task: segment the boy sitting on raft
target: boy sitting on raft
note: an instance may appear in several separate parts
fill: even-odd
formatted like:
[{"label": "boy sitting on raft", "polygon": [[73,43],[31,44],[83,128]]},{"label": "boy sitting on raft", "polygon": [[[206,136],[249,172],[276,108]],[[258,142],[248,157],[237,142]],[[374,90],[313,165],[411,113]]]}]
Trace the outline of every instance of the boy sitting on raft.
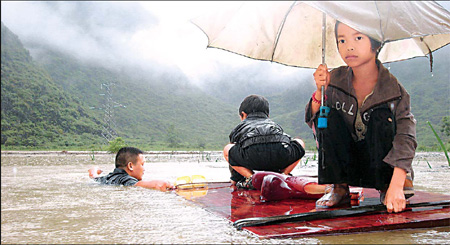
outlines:
[{"label": "boy sitting on raft", "polygon": [[304,146],[304,142],[300,139],[292,139],[288,134],[284,133],[281,126],[269,119],[269,102],[263,96],[257,95],[248,95],[242,102],[239,108],[239,114],[241,121],[232,131],[229,136],[230,140],[230,144],[226,145],[223,151],[225,158],[230,165],[231,179],[232,184],[238,188],[251,189],[255,189],[252,184],[252,177],[254,170],[265,171],[271,171],[288,175],[293,170],[305,153]]},{"label": "boy sitting on raft", "polygon": [[165,191],[173,187],[169,181],[159,180],[141,180],[144,173],[144,166],[145,162],[143,152],[139,149],[132,147],[122,147],[118,152],[115,159],[115,167],[114,171],[105,176],[100,177],[97,175],[103,172],[103,171],[97,167],[93,167],[88,170],[89,173],[89,177],[102,184],[111,185],[136,186],[163,191]]}]

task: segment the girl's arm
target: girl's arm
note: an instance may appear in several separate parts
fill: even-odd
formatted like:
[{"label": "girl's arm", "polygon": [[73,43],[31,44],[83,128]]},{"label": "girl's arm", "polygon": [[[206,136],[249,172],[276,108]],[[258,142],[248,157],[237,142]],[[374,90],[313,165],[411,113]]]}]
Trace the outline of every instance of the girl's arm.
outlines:
[{"label": "girl's arm", "polygon": [[398,167],[395,167],[394,170],[389,187],[386,193],[385,200],[385,204],[389,213],[393,211],[395,212],[399,212],[403,211],[406,207],[406,201],[403,190],[404,185],[406,178],[406,171]]},{"label": "girl's arm", "polygon": [[412,162],[414,158],[417,145],[416,136],[416,121],[413,115],[410,110],[411,107],[409,94],[401,87],[402,94],[402,98],[397,105],[395,105],[396,133],[396,134],[392,143],[392,149],[388,152],[387,156],[382,160],[387,163],[393,167],[398,167],[408,172],[412,172]]},{"label": "girl's arm", "polygon": [[383,161],[394,167],[394,172],[385,198],[385,202],[388,212],[400,212],[404,210],[406,206],[406,202],[403,189],[405,182],[407,172],[413,172],[412,166],[412,162],[415,155],[415,150],[417,146],[416,135],[416,121],[411,111],[410,97],[406,90],[399,83],[399,87],[401,92],[402,98],[396,106],[395,109],[396,125],[396,134],[392,143],[393,146]]},{"label": "girl's arm", "polygon": [[330,74],[326,65],[321,64],[316,70],[313,75],[314,75],[314,79],[316,84],[317,89],[314,95],[313,101],[311,104],[311,111],[312,115],[314,115],[319,111],[320,107],[320,103],[318,103],[314,102],[314,98],[316,101],[320,101],[322,96],[321,89],[322,86],[325,86],[325,91],[330,82]]}]

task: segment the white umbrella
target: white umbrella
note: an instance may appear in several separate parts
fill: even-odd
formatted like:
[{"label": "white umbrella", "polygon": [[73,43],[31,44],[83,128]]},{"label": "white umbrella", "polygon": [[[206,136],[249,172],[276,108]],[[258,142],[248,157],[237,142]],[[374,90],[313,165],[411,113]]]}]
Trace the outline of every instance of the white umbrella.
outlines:
[{"label": "white umbrella", "polygon": [[[378,57],[382,63],[397,61],[426,55],[450,43],[450,13],[434,1],[305,1],[265,1],[261,2],[246,2],[239,6],[202,16],[192,20],[208,37],[208,47],[222,49],[258,60],[266,60],[296,67],[316,68],[323,62],[322,53],[324,48],[324,57],[329,68],[345,65],[337,51],[334,30],[334,25],[337,20],[381,42],[383,46]],[[323,25],[323,13],[326,13],[326,25]],[[322,34],[322,27],[326,27],[326,36]]]}]

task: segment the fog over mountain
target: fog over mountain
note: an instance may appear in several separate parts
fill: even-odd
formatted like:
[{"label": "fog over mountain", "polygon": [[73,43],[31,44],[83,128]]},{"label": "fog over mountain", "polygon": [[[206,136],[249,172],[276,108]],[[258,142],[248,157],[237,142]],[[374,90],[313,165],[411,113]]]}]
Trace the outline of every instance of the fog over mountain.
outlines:
[{"label": "fog over mountain", "polygon": [[[250,92],[268,95],[276,94],[297,84],[305,82],[312,83],[313,69],[305,69],[290,67],[265,61],[257,61],[221,50],[213,49],[206,49],[207,36],[188,20],[239,2],[189,1],[184,2],[160,1],[144,1],[130,2],[102,1],[98,2],[86,1],[52,1],[48,2],[34,1],[26,2],[2,1],[1,19],[4,24],[20,37],[26,48],[30,50],[33,57],[39,60],[39,50],[42,45],[70,54],[85,62],[96,63],[113,70],[127,72],[131,74],[143,76],[172,75],[176,80],[193,84],[216,96],[219,88],[224,89],[241,86],[242,94]],[[450,2],[438,1],[444,7],[450,10]]]},{"label": "fog over mountain", "polygon": [[[292,85],[302,81],[304,77],[311,78],[312,70],[295,68],[273,63],[253,60],[221,50],[206,49],[207,37],[188,20],[209,9],[202,11],[198,2],[188,2],[179,6],[174,2],[163,3],[159,2],[64,2],[2,2],[2,22],[17,34],[35,59],[39,59],[39,53],[42,46],[67,53],[82,61],[99,64],[112,70],[127,71],[131,74],[146,73],[150,76],[157,74],[171,74],[178,78],[183,77],[189,82],[209,91],[214,90],[218,83],[226,83],[231,87],[249,83],[248,88],[259,88],[255,93],[269,92],[278,93]],[[177,11],[185,14],[185,19],[162,15],[169,9],[173,9],[171,16],[176,16]]]}]

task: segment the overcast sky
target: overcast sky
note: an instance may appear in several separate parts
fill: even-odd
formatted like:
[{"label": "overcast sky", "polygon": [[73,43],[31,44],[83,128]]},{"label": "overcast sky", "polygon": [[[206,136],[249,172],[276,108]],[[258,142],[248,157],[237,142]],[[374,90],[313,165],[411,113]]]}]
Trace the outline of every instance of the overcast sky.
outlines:
[{"label": "overcast sky", "polygon": [[[36,42],[49,44],[59,49],[68,51],[82,59],[125,63],[131,66],[146,66],[156,62],[164,66],[177,66],[184,72],[191,81],[196,82],[215,72],[222,63],[232,67],[253,66],[259,66],[261,61],[257,61],[224,51],[213,49],[206,49],[207,43],[207,37],[200,29],[189,21],[193,18],[226,7],[238,4],[240,2],[192,1],[172,1],[110,2],[105,1],[95,2],[49,2],[31,1],[27,2],[1,1],[1,20],[10,30],[19,36],[23,43]],[[289,67],[277,64],[262,65],[272,70],[274,74],[282,75],[298,72],[298,68]]]},{"label": "overcast sky", "polygon": [[[265,65],[261,61],[257,61],[224,51],[215,49],[206,49],[207,39],[204,33],[189,21],[193,18],[217,10],[239,4],[239,2],[209,1],[174,1],[110,2],[106,1],[94,2],[85,1],[63,2],[52,2],[28,1],[24,2],[8,1],[1,1],[1,21],[25,43],[32,41],[46,43],[60,49],[69,51],[82,59],[125,63],[133,66],[148,65],[156,62],[164,66],[177,66],[194,82],[198,82],[210,74],[214,74],[218,67],[225,64],[232,67],[255,66],[264,66],[265,71],[280,76],[288,76],[300,69],[277,64]],[[437,1],[446,8],[450,9],[449,2]],[[305,73],[312,74],[311,68]]]}]

